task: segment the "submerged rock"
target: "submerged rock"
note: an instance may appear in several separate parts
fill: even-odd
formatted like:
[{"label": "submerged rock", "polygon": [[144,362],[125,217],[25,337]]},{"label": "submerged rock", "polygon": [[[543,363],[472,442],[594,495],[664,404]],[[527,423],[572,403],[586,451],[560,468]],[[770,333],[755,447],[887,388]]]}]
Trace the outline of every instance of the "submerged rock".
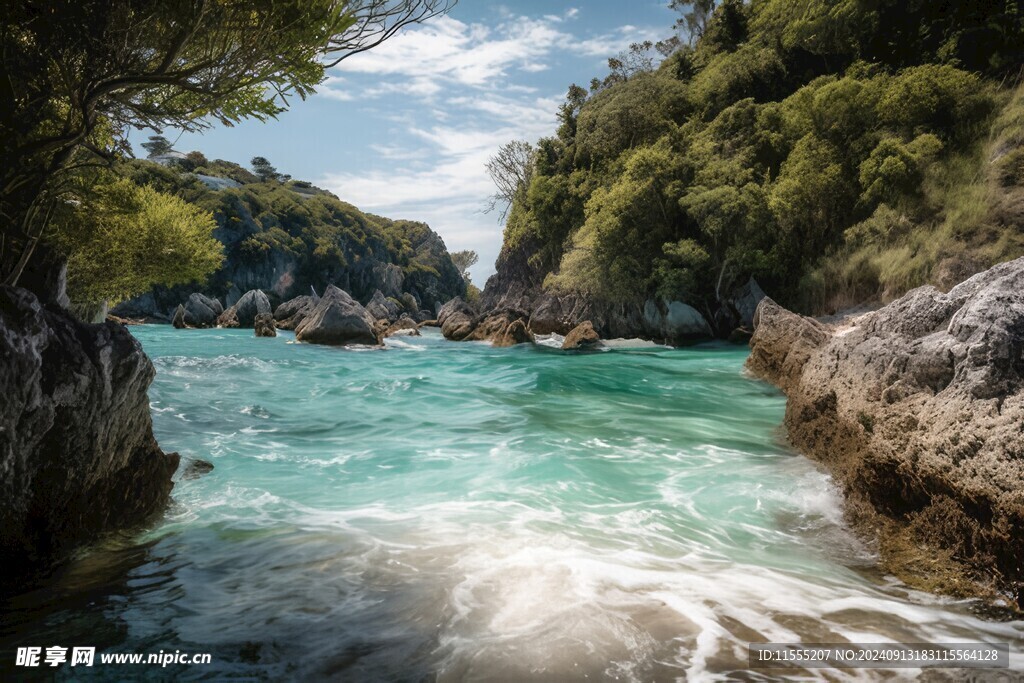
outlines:
[{"label": "submerged rock", "polygon": [[312,311],[319,299],[308,295],[303,295],[282,303],[275,309],[274,314],[275,324],[278,329],[295,330],[305,317]]},{"label": "submerged rock", "polygon": [[256,337],[277,337],[274,317],[268,313],[261,313],[256,316],[254,323],[254,332]]},{"label": "submerged rock", "polygon": [[188,460],[182,472],[182,479],[191,480],[197,479],[206,474],[214,470],[214,465],[207,461],[200,459],[193,458]]},{"label": "submerged rock", "polygon": [[0,556],[19,559],[9,570],[27,571],[61,559],[79,544],[92,540],[105,531],[137,525],[162,509],[168,499],[179,456],[162,452],[154,439],[147,392],[155,370],[139,344],[124,327],[115,323],[85,324],[58,309],[44,308],[36,297],[24,289],[0,286],[0,439]]},{"label": "submerged rock", "polygon": [[970,592],[968,578],[994,588],[1024,606],[1024,273],[1024,257],[981,272],[945,294],[932,287],[917,288],[887,306],[848,322],[840,330],[794,314],[766,298],[758,306],[748,366],[753,373],[778,385],[787,395],[786,424],[791,441],[802,451],[826,464],[846,490],[852,517],[866,528],[882,530],[883,562],[912,584],[958,594]]},{"label": "submerged rock", "polygon": [[318,344],[337,345],[360,344],[375,345],[380,344],[375,328],[376,322],[363,306],[357,302],[347,293],[333,285],[329,285],[320,300],[309,314],[296,329],[296,340]]},{"label": "submerged rock", "polygon": [[567,334],[561,347],[564,350],[578,350],[592,347],[600,342],[600,338],[590,321],[585,321],[573,329]]},{"label": "submerged rock", "polygon": [[257,314],[271,314],[271,307],[269,299],[263,291],[258,289],[248,291],[218,317],[216,323],[219,327],[234,328],[238,327],[245,328],[253,328]]}]

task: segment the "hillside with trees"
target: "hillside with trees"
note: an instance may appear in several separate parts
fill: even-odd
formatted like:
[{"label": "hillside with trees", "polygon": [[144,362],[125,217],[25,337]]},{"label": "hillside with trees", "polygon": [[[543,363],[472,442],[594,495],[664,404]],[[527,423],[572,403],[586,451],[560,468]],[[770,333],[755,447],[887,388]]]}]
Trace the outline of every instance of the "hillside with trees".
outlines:
[{"label": "hillside with trees", "polygon": [[620,306],[654,297],[688,302],[712,318],[725,295],[752,276],[776,299],[803,312],[828,312],[863,302],[885,301],[926,282],[946,288],[993,264],[1024,253],[1024,3],[1010,1],[967,3],[754,0],[672,4],[682,12],[678,25],[693,39],[640,44],[609,62],[610,74],[584,88],[573,85],[560,112],[558,133],[531,145],[520,140],[503,148],[489,166],[508,213],[497,275],[488,283],[483,300],[492,304],[512,289],[551,295],[573,295]]},{"label": "hillside with trees", "polygon": [[129,316],[166,316],[194,290],[232,301],[249,289],[262,289],[274,300],[285,300],[315,290],[321,293],[329,283],[341,287],[360,300],[367,300],[379,289],[411,312],[433,307],[467,291],[464,278],[441,238],[422,222],[390,219],[368,214],[305,181],[293,180],[278,173],[266,158],[258,156],[252,159],[252,172],[227,160],[207,160],[200,152],[192,152],[166,164],[134,159],[117,167],[130,184],[181,202],[209,218],[212,239],[223,256],[201,277],[175,281],[161,280],[158,285],[129,292],[112,289],[110,278],[97,278],[95,287],[107,287],[101,291],[90,290],[90,275],[68,264],[72,298],[122,300],[134,296],[115,310]]}]

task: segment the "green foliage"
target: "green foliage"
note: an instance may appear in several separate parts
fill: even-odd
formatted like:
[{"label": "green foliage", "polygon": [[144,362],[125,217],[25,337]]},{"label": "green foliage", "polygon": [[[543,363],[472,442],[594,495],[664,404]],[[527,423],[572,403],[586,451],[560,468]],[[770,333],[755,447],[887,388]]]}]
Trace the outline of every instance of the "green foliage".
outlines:
[{"label": "green foliage", "polygon": [[618,302],[655,296],[684,299],[696,305],[718,301],[753,274],[782,303],[812,311],[889,296],[931,280],[943,284],[978,267],[1024,252],[1024,88],[1007,88],[1003,78],[1024,62],[1024,13],[1013,3],[928,3],[890,0],[773,0],[690,3],[672,2],[694,44],[664,41],[655,48],[668,57],[654,69],[644,43],[614,60],[610,76],[593,80],[590,94],[574,85],[561,112],[558,136],[539,141],[528,189],[514,198],[506,223],[504,248],[529,250],[526,260],[553,290],[581,292]]},{"label": "green foliage", "polygon": [[126,299],[149,290],[155,285],[170,286],[203,280],[219,267],[223,259],[223,246],[211,235],[216,225],[209,213],[177,197],[162,193],[148,186],[139,186],[126,179],[108,180],[85,195],[83,201],[57,224],[52,238],[68,258],[68,278],[69,294],[75,302],[95,302]]},{"label": "green foliage", "polygon": [[169,140],[165,137],[160,135],[149,136],[148,141],[140,145],[147,150],[149,158],[165,154],[172,151],[172,146]]}]

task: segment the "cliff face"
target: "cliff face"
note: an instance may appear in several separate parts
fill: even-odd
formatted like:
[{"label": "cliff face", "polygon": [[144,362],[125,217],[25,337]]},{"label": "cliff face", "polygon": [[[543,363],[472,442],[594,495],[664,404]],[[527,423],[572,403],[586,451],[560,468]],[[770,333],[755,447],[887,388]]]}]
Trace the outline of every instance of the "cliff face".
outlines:
[{"label": "cliff face", "polygon": [[923,586],[954,593],[972,592],[963,580],[972,579],[1007,596],[1024,609],[1024,258],[994,266],[944,293],[930,286],[916,289],[883,308],[837,328],[795,315],[767,299],[759,306],[748,369],[780,387],[788,397],[785,425],[796,448],[827,465],[846,490],[853,519],[881,533],[881,549],[890,569]]},{"label": "cliff face", "polygon": [[601,338],[641,337],[679,343],[715,337],[727,337],[739,328],[751,328],[754,308],[765,295],[752,279],[744,286],[737,288],[715,306],[698,310],[686,302],[651,299],[620,303],[577,294],[560,295],[543,289],[543,283],[547,273],[533,264],[531,256],[537,251],[537,244],[528,236],[514,247],[503,246],[496,264],[496,273],[487,281],[480,303],[484,314],[510,310],[523,312],[533,333],[543,335],[553,333],[564,335],[585,321],[590,321]]},{"label": "cliff face", "polygon": [[0,441],[0,551],[5,565],[23,572],[42,567],[65,556],[72,548],[104,531],[136,525],[164,507],[180,457],[162,452],[153,436],[147,391],[155,370],[138,343],[120,324],[83,324],[52,303],[44,305],[27,290],[2,286],[0,290]]},{"label": "cliff face", "polygon": [[396,299],[408,292],[420,308],[433,311],[436,305],[465,294],[465,284],[441,237],[421,222],[389,219],[367,214],[319,189],[275,183],[251,183],[235,187],[211,188],[190,176],[137,161],[130,169],[138,183],[152,182],[212,212],[218,226],[213,235],[224,245],[225,262],[205,283],[170,288],[160,287],[116,306],[111,312],[122,317],[147,317],[169,320],[175,308],[196,291],[220,300],[228,308],[248,290],[263,289],[275,304],[310,293],[311,287],[319,293],[332,283],[364,303],[377,291]]}]

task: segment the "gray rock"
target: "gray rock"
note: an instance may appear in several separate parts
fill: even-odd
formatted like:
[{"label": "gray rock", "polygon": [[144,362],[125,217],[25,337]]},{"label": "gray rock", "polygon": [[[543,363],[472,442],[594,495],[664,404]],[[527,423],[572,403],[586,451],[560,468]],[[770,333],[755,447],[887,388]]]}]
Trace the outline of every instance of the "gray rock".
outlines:
[{"label": "gray rock", "polygon": [[363,307],[344,291],[330,284],[320,301],[296,329],[296,339],[304,342],[333,345],[364,344],[373,345],[380,344],[375,329],[375,320]]},{"label": "gray rock", "polygon": [[312,311],[319,299],[319,296],[315,299],[311,296],[303,295],[282,303],[274,310],[274,317],[277,329],[295,330],[305,317]]},{"label": "gray rock", "polygon": [[262,290],[250,290],[240,297],[237,302],[217,317],[217,325],[221,327],[232,327],[253,328],[257,314],[271,314],[271,307],[269,299]]},{"label": "gray rock", "polygon": [[199,293],[192,293],[184,306],[184,322],[187,327],[206,328],[215,326],[218,318],[224,311],[223,307],[217,299],[211,298]]},{"label": "gray rock", "polygon": [[474,309],[459,297],[455,297],[438,309],[437,323],[441,328],[442,334],[448,339],[455,341],[465,340],[474,330]]},{"label": "gray rock", "polygon": [[739,327],[753,329],[753,319],[759,302],[767,296],[754,278],[750,277],[746,284],[736,289],[727,301],[728,306],[735,311],[738,321],[733,327]]},{"label": "gray rock", "polygon": [[182,479],[189,480],[197,479],[215,469],[213,464],[207,461],[200,459],[192,458],[187,461],[181,475]]},{"label": "gray rock", "polygon": [[85,324],[58,309],[45,309],[36,297],[24,289],[0,286],[0,425],[0,556],[18,559],[4,567],[10,571],[28,571],[62,559],[79,544],[91,541],[104,531],[136,526],[164,507],[172,487],[171,477],[178,466],[178,454],[163,454],[153,436],[147,389],[155,376],[153,366],[127,328],[115,323]]},{"label": "gray rock", "polygon": [[386,337],[405,335],[408,336],[420,336],[418,325],[414,320],[404,315],[388,327],[384,335]]},{"label": "gray rock", "polygon": [[268,313],[262,313],[257,315],[254,324],[254,333],[256,337],[276,337],[276,326],[273,316]]},{"label": "gray rock", "polygon": [[687,304],[678,301],[668,302],[657,302],[649,299],[644,305],[643,314],[643,322],[646,333],[652,336],[664,339],[672,343],[680,343],[699,339],[710,338],[714,336],[711,327],[705,318],[695,309]]},{"label": "gray rock", "polygon": [[179,304],[174,313],[172,320],[172,325],[177,329],[183,329],[187,327],[185,320],[185,309],[183,305]]},{"label": "gray rock", "polygon": [[379,289],[375,291],[373,296],[366,306],[366,310],[377,320],[386,320],[390,322],[396,321],[399,316],[399,307],[392,301],[385,297],[383,293]]},{"label": "gray rock", "polygon": [[[1024,608],[1024,257],[978,274],[944,294],[933,287],[919,287],[881,309],[831,327],[786,311],[766,297],[758,307],[748,366],[753,373],[778,385],[788,396],[786,423],[790,440],[802,451],[826,464],[847,491],[850,508],[869,530],[881,529],[889,547],[900,538],[928,558],[923,567],[900,567],[901,557],[889,558],[904,579],[927,586],[956,584],[966,592],[972,578],[991,583]],[[965,571],[953,582],[933,579],[938,571]]]}]

